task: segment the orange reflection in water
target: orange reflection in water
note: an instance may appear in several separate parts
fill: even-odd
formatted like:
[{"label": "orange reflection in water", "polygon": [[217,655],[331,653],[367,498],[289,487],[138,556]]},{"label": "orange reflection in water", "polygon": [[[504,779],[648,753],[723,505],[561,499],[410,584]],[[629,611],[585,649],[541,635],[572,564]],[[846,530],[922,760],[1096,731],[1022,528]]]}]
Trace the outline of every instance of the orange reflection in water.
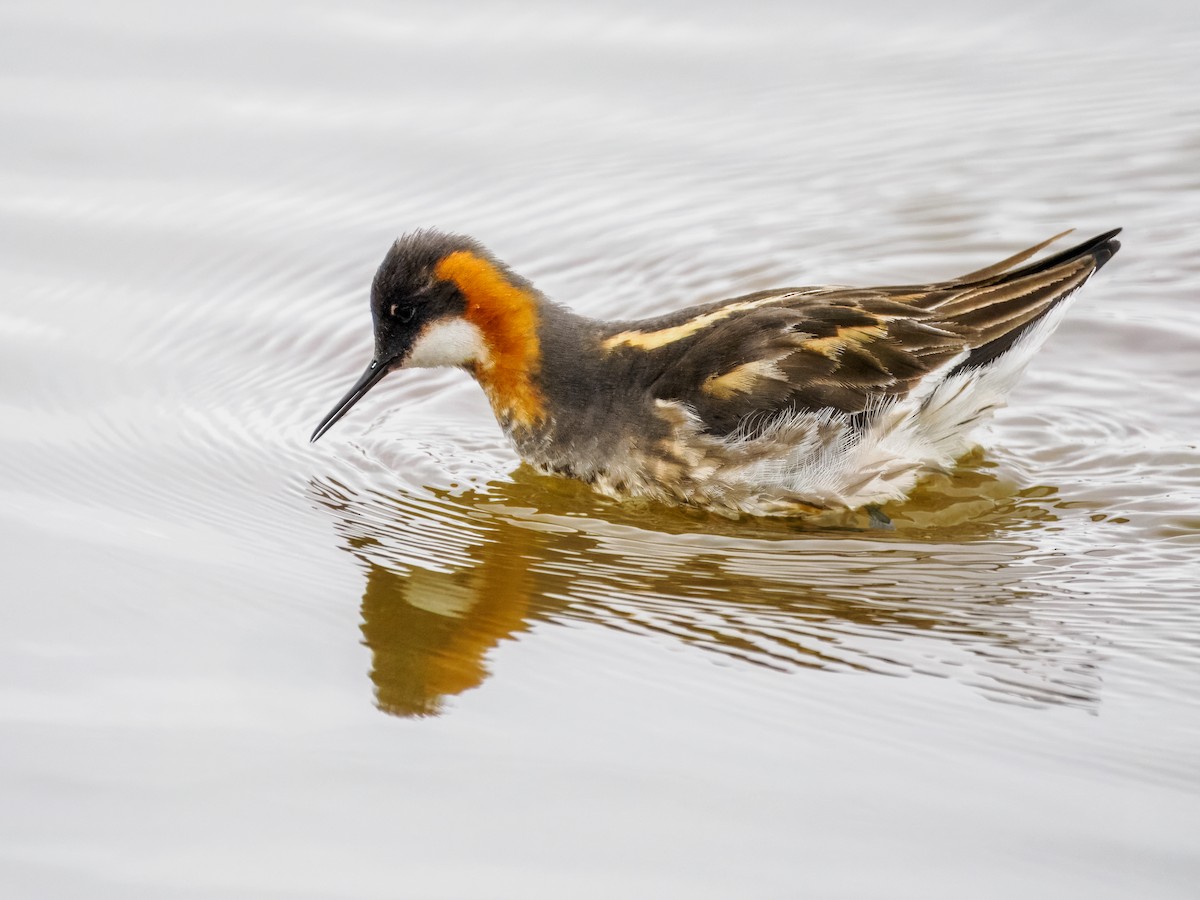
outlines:
[{"label": "orange reflection in water", "polygon": [[1035,538],[1053,531],[1056,518],[1052,489],[1014,490],[978,456],[954,474],[934,478],[904,504],[887,508],[896,528],[886,532],[870,529],[865,514],[838,514],[820,522],[730,520],[706,514],[609,502],[574,483],[518,471],[512,480],[456,496],[443,492],[385,494],[328,480],[312,482],[312,495],[335,514],[345,548],[364,563],[367,575],[361,610],[364,642],[373,654],[371,677],[380,709],[402,716],[439,714],[449,698],[481,685],[488,676],[488,654],[501,642],[542,623],[581,623],[684,644],[725,659],[790,672],[812,669],[953,677],[999,700],[1035,705],[1095,703],[1098,694],[1097,655],[1084,621],[1072,622],[1070,587]]}]

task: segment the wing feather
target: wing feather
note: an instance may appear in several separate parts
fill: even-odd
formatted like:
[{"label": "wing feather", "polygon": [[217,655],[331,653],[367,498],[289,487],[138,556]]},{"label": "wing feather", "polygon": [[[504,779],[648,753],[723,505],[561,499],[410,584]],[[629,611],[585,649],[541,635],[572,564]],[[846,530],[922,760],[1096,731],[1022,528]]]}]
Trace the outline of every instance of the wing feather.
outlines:
[{"label": "wing feather", "polygon": [[[674,356],[651,386],[655,398],[688,402],[712,434],[745,433],[748,422],[761,431],[779,416],[802,410],[838,412],[852,417],[907,394],[932,375],[944,377],[952,360],[960,359],[955,371],[966,365],[985,364],[1007,350],[1023,332],[1084,283],[1116,251],[1115,231],[1054,257],[1052,261],[1009,272],[1054,239],[959,280],[920,287],[796,289],[760,293],[703,308],[704,325],[690,330],[687,321],[672,326],[672,333],[686,334],[686,340],[657,343],[652,352]],[[626,326],[619,339],[635,345],[639,331]]]}]

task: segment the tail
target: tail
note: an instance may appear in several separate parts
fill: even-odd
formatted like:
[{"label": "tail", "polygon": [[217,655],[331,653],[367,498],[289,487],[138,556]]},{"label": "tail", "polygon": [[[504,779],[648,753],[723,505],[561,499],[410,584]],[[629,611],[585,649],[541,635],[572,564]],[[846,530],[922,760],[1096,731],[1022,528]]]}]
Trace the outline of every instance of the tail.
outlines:
[{"label": "tail", "polygon": [[[1049,314],[1065,301],[1114,255],[1120,247],[1118,228],[1071,248],[1021,268],[1010,270],[1062,235],[1024,251],[995,265],[962,277],[955,282],[955,287],[937,300],[930,308],[941,321],[971,336],[971,348],[968,354],[948,375],[989,365],[1008,351],[1024,337],[1032,337]],[[1040,337],[1048,337],[1048,329]]]}]

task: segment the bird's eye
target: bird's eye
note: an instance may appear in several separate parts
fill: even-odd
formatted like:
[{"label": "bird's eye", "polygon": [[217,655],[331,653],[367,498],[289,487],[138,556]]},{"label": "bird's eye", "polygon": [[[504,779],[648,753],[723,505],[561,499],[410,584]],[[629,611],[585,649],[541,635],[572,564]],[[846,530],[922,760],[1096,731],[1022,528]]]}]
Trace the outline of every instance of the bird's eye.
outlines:
[{"label": "bird's eye", "polygon": [[403,324],[411,322],[415,315],[415,307],[411,305],[403,306],[393,303],[389,311],[392,316],[397,319]]}]

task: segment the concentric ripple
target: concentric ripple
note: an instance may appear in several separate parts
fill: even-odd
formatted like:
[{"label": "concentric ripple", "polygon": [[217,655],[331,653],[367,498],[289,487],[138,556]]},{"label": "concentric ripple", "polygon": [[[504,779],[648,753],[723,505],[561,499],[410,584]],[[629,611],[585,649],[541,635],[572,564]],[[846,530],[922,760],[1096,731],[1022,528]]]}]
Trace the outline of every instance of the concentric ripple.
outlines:
[{"label": "concentric ripple", "polygon": [[[988,14],[943,4],[925,21],[894,5],[631,4],[405,7],[366,3],[12,4],[0,11],[0,527],[7,552],[0,650],[0,881],[22,896],[395,896],[398,883],[415,896],[628,896],[630,873],[647,873],[655,896],[938,896],[939,878],[998,896],[1190,896],[1194,889],[1200,723],[1200,254],[1200,116],[1195,25],[1177,4],[1007,5]],[[371,355],[367,292],[376,264],[398,233],[427,225],[472,233],[554,298],[596,317],[636,317],[781,285],[919,283],[971,271],[1073,225],[1084,235],[1123,225],[1124,250],[1083,292],[975,453],[888,509],[890,531],[849,512],[806,521],[740,520],[597,497],[585,485],[533,475],[505,444],[480,391],[463,372],[395,372],[315,446],[308,435]],[[526,871],[548,876],[541,892],[502,879]]]}]

